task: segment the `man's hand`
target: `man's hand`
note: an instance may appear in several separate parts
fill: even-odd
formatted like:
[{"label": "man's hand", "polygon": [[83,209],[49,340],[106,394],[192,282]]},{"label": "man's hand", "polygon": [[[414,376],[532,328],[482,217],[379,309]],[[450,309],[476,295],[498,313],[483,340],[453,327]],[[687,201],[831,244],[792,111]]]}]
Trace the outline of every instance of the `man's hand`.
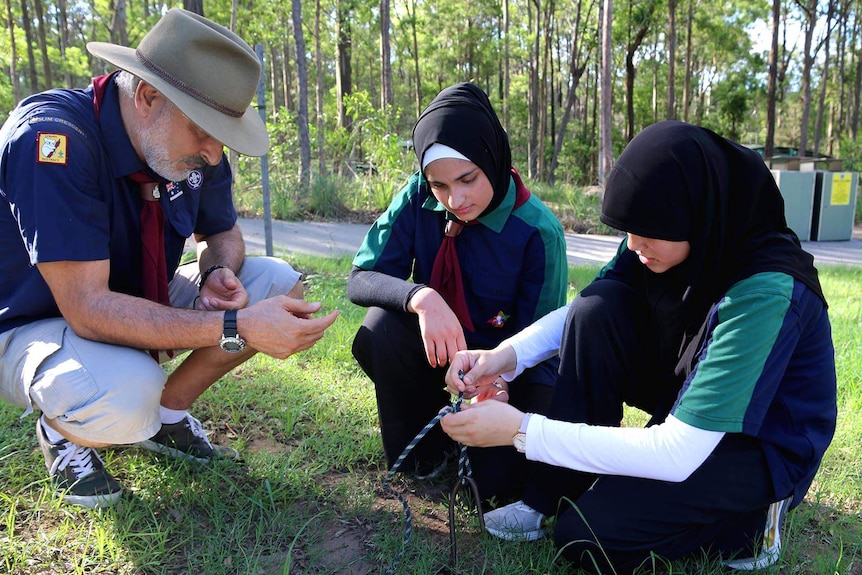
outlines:
[{"label": "man's hand", "polygon": [[233,271],[226,267],[217,269],[208,276],[205,284],[201,286],[200,296],[196,304],[196,310],[215,311],[229,309],[242,309],[248,305],[249,297],[244,287]]},{"label": "man's hand", "polygon": [[408,310],[418,315],[420,331],[429,364],[433,367],[447,366],[454,358],[456,353],[467,348],[462,326],[457,317],[439,293],[428,287],[421,289],[415,293],[408,304]]},{"label": "man's hand", "polygon": [[312,318],[311,315],[320,310],[321,305],[318,301],[313,303],[284,296],[278,296],[261,301],[240,311],[237,318],[237,328],[239,333],[246,341],[249,346],[260,352],[279,359],[283,359],[311,347],[323,337],[325,330],[335,322],[340,312],[335,310],[321,318]]}]

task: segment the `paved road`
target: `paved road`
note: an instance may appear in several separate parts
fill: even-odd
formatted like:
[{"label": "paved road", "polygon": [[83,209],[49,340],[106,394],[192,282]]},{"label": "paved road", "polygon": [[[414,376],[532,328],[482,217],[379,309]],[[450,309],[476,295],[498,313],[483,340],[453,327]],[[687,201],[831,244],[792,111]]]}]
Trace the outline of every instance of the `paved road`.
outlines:
[{"label": "paved road", "polygon": [[[356,224],[333,222],[290,222],[277,220],[272,222],[271,236],[274,256],[288,256],[294,252],[328,256],[351,255],[356,253],[369,226],[365,224]],[[566,234],[567,252],[569,264],[588,264],[603,263],[609,260],[615,252],[621,237],[598,235]],[[803,242],[803,247],[815,256],[815,261],[818,265],[833,264],[847,264],[862,265],[862,226],[857,226],[852,240],[824,242]],[[264,220],[241,218],[239,222],[245,236],[248,252],[252,254],[266,254],[266,237]]]}]

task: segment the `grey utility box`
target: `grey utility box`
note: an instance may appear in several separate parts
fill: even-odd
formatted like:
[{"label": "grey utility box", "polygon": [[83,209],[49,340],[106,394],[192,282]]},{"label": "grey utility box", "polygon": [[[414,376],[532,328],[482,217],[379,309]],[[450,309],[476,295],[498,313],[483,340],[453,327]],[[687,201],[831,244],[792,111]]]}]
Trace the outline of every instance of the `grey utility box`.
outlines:
[{"label": "grey utility box", "polygon": [[815,171],[816,176],[813,213],[811,228],[811,241],[843,241],[852,239],[854,224],[859,173],[855,172],[837,172]]},{"label": "grey utility box", "polygon": [[771,170],[783,198],[785,206],[785,217],[788,225],[797,235],[801,241],[808,241],[811,237],[812,217],[815,193],[815,172],[806,172],[782,170]]}]

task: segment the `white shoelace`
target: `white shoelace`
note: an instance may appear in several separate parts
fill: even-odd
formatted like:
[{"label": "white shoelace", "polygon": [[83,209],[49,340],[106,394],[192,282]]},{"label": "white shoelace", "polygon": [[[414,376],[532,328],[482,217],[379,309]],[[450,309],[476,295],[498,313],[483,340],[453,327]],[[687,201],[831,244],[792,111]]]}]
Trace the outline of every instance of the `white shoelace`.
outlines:
[{"label": "white shoelace", "polygon": [[203,429],[202,424],[199,420],[189,414],[187,417],[188,421],[187,426],[188,428],[194,436],[200,438],[209,448],[213,448],[212,444],[208,441],[207,435]]},{"label": "white shoelace", "polygon": [[81,446],[67,440],[59,449],[58,455],[51,467],[50,474],[53,475],[70,467],[77,478],[81,478],[86,476],[95,471],[94,464],[94,458],[100,462],[102,461],[98,454],[91,448]]}]

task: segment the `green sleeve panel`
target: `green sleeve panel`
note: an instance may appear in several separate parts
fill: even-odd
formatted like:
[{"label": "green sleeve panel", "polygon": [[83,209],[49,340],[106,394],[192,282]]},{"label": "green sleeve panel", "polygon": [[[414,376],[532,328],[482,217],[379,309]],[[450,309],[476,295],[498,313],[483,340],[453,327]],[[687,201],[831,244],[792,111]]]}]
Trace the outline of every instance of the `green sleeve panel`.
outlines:
[{"label": "green sleeve panel", "polygon": [[755,389],[762,378],[780,377],[780,374],[767,374],[765,368],[781,331],[790,306],[794,283],[793,278],[785,274],[770,272],[757,274],[733,285],[708,316],[704,343],[698,353],[700,360],[687,380],[673,413],[679,419],[697,428],[733,433],[742,431],[743,422]]}]

